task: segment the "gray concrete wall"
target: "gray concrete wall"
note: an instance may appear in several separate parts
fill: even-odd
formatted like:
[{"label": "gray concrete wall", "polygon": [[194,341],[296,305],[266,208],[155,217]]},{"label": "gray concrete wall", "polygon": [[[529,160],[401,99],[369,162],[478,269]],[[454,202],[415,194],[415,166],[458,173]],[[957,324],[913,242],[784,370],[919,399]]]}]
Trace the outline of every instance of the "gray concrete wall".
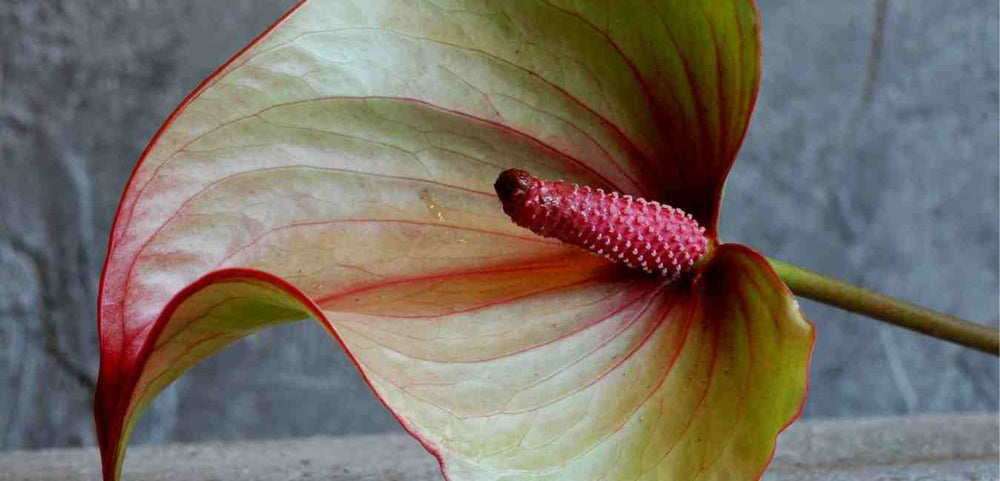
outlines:
[{"label": "gray concrete wall", "polygon": [[[764,19],[765,66],[761,94],[749,136],[727,188],[723,219],[724,239],[752,244],[762,252],[915,302],[996,326],[998,317],[998,6],[996,0],[844,0],[833,2],[758,0]],[[0,0],[0,450],[93,444],[90,412],[97,364],[95,296],[112,216],[123,185],[142,148],[171,110],[200,80],[292,4],[292,0],[195,1],[97,0]],[[399,430],[330,341],[316,326],[301,324],[275,329],[241,343],[191,372],[158,399],[136,430],[136,442],[330,435]],[[819,329],[806,417],[997,411],[999,366],[994,358],[804,301],[803,308]]]}]

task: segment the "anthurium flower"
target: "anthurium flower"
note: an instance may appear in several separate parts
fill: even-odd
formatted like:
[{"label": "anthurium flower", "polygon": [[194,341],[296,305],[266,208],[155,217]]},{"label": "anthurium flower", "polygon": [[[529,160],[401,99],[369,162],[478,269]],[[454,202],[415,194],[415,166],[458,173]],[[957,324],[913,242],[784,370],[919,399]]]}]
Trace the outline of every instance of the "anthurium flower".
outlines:
[{"label": "anthurium flower", "polygon": [[[760,78],[759,19],[752,0],[566,1],[308,1],[303,2],[212,76],[184,101],[149,145],[128,183],[115,220],[100,292],[99,319],[102,357],[95,413],[106,481],[118,479],[130,432],[142,411],[162,389],[194,364],[246,335],[279,323],[314,318],[341,344],[380,400],[440,462],[446,480],[549,480],[758,479],[770,459],[778,433],[798,415],[805,396],[813,332],[790,293],[763,258],[749,248],[719,241],[717,222],[723,184],[747,129]],[[500,172],[511,168],[680,208],[704,229],[704,256],[676,279],[628,268],[556,239],[540,237],[510,221],[492,187]]]}]

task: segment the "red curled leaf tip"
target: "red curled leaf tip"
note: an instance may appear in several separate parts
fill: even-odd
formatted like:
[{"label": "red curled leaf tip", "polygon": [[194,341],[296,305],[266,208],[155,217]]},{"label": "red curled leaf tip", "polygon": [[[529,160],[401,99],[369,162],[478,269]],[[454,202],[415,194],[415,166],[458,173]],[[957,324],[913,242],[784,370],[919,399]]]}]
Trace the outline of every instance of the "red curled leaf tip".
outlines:
[{"label": "red curled leaf tip", "polygon": [[679,209],[644,199],[560,181],[543,181],[520,169],[512,169],[501,172],[494,185],[504,211],[516,224],[542,236],[556,239],[589,250],[610,260],[650,273],[656,272],[669,279],[674,279],[690,269],[707,251],[707,242],[704,229],[688,214]]}]

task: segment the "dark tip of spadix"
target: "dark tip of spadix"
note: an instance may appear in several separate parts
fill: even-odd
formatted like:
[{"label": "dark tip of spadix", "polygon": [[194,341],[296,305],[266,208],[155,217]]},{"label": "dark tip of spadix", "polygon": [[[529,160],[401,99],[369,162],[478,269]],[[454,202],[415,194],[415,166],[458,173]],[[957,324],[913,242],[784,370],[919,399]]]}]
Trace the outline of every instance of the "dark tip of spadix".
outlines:
[{"label": "dark tip of spadix", "polygon": [[502,172],[498,177],[494,185],[497,194],[502,202],[507,202],[517,195],[526,193],[531,185],[533,177],[526,171],[519,169],[510,169]]}]

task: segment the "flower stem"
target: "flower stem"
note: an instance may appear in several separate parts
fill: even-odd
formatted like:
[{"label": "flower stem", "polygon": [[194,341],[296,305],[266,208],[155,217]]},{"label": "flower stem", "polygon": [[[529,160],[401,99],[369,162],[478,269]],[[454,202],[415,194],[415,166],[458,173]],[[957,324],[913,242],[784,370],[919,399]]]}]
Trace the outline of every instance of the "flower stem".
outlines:
[{"label": "flower stem", "polygon": [[955,343],[1000,357],[1000,331],[886,296],[777,260],[768,258],[772,267],[793,293],[813,300],[877,319],[891,324]]}]

